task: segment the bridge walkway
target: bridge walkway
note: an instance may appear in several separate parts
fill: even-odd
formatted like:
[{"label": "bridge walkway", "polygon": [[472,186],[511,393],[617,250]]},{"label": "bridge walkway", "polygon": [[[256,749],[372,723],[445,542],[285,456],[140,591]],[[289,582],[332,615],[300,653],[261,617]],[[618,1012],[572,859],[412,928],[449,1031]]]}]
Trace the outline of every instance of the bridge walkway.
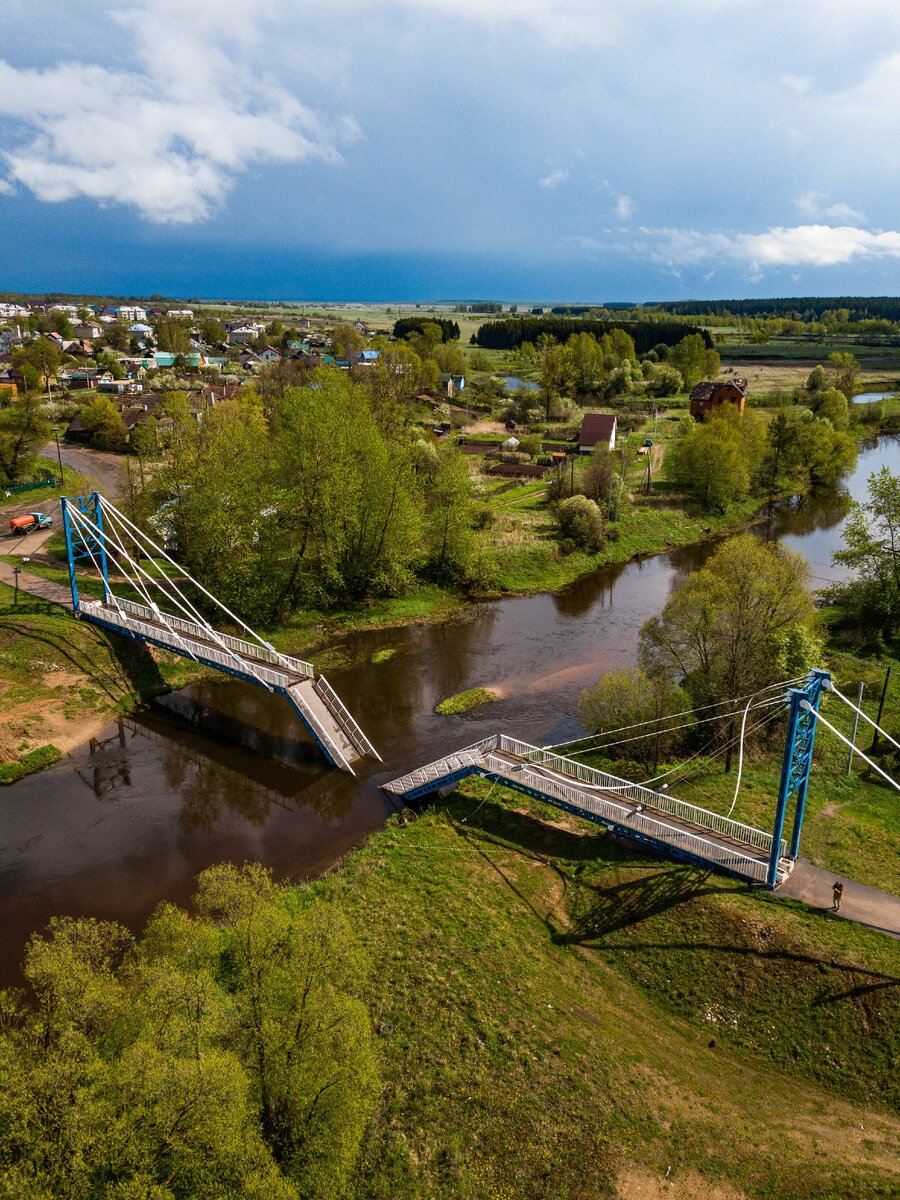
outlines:
[{"label": "bridge walkway", "polygon": [[[612,832],[665,854],[690,861],[757,883],[765,883],[772,844],[772,834],[622,779],[504,735],[495,735],[383,785],[386,791],[409,801],[451,785],[474,773],[609,828]],[[786,856],[786,843],[779,844],[778,882],[787,878],[794,863]]]},{"label": "bridge walkway", "polygon": [[197,622],[163,613],[157,608],[139,604],[111,595],[104,601],[81,597],[76,615],[93,623],[178,654],[281,694],[291,703],[328,759],[335,765],[352,773],[354,763],[367,756],[380,757],[325,678],[317,674],[312,664],[258,644],[218,632]]}]

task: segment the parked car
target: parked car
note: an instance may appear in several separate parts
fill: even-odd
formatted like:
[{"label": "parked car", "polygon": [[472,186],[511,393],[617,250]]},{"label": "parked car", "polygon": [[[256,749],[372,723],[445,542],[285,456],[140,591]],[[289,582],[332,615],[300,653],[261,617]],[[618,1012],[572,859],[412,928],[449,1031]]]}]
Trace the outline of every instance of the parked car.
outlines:
[{"label": "parked car", "polygon": [[33,531],[48,528],[52,525],[52,517],[40,512],[33,512],[12,518],[9,523],[10,534],[25,535]]}]

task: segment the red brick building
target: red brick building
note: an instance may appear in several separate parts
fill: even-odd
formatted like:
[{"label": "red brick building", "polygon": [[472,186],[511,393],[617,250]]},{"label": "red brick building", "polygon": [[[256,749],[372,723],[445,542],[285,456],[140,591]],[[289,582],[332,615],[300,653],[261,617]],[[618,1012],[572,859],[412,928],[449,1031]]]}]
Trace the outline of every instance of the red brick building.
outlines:
[{"label": "red brick building", "polygon": [[710,414],[715,412],[724,404],[729,403],[735,405],[743,414],[748,385],[747,380],[735,378],[723,381],[705,381],[697,384],[690,392],[690,414],[695,420],[703,422]]}]

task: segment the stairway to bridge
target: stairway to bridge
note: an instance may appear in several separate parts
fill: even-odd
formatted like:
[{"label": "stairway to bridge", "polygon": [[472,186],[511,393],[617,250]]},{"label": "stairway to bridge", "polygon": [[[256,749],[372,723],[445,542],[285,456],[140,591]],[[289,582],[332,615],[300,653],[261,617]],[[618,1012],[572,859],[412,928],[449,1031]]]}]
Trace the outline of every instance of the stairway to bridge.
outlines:
[{"label": "stairway to bridge", "polygon": [[[76,617],[142,642],[153,645],[282,695],[292,706],[330,764],[354,774],[354,764],[366,757],[381,758],[328,681],[308,662],[279,652],[229,611],[111,503],[95,492],[91,497],[61,501],[66,538],[73,609]],[[221,632],[209,623],[183,588],[186,583],[201,593],[251,636],[245,639]],[[88,559],[103,579],[103,599],[81,596],[77,582],[77,565]],[[109,582],[110,562],[148,603],[140,603],[117,594]],[[158,596],[169,609],[180,608],[182,616],[160,608],[153,596]],[[165,562],[174,569],[174,575],[166,573]]]},{"label": "stairway to bridge", "polygon": [[[500,733],[437,760],[383,785],[383,791],[410,802],[449,787],[468,776],[477,775],[599,824],[615,834],[667,855],[759,884],[769,882],[774,835],[615,776]],[[776,885],[785,881],[794,866],[785,841],[779,839],[775,867]]]}]

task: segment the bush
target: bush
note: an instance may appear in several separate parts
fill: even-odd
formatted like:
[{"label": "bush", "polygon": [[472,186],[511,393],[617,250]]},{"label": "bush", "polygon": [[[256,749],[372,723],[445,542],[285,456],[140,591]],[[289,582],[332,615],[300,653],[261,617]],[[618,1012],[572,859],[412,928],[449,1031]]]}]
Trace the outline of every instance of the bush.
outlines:
[{"label": "bush", "polygon": [[581,494],[562,501],[558,506],[557,517],[563,538],[571,540],[577,546],[589,551],[596,551],[603,547],[604,539],[604,520],[599,505]]}]

